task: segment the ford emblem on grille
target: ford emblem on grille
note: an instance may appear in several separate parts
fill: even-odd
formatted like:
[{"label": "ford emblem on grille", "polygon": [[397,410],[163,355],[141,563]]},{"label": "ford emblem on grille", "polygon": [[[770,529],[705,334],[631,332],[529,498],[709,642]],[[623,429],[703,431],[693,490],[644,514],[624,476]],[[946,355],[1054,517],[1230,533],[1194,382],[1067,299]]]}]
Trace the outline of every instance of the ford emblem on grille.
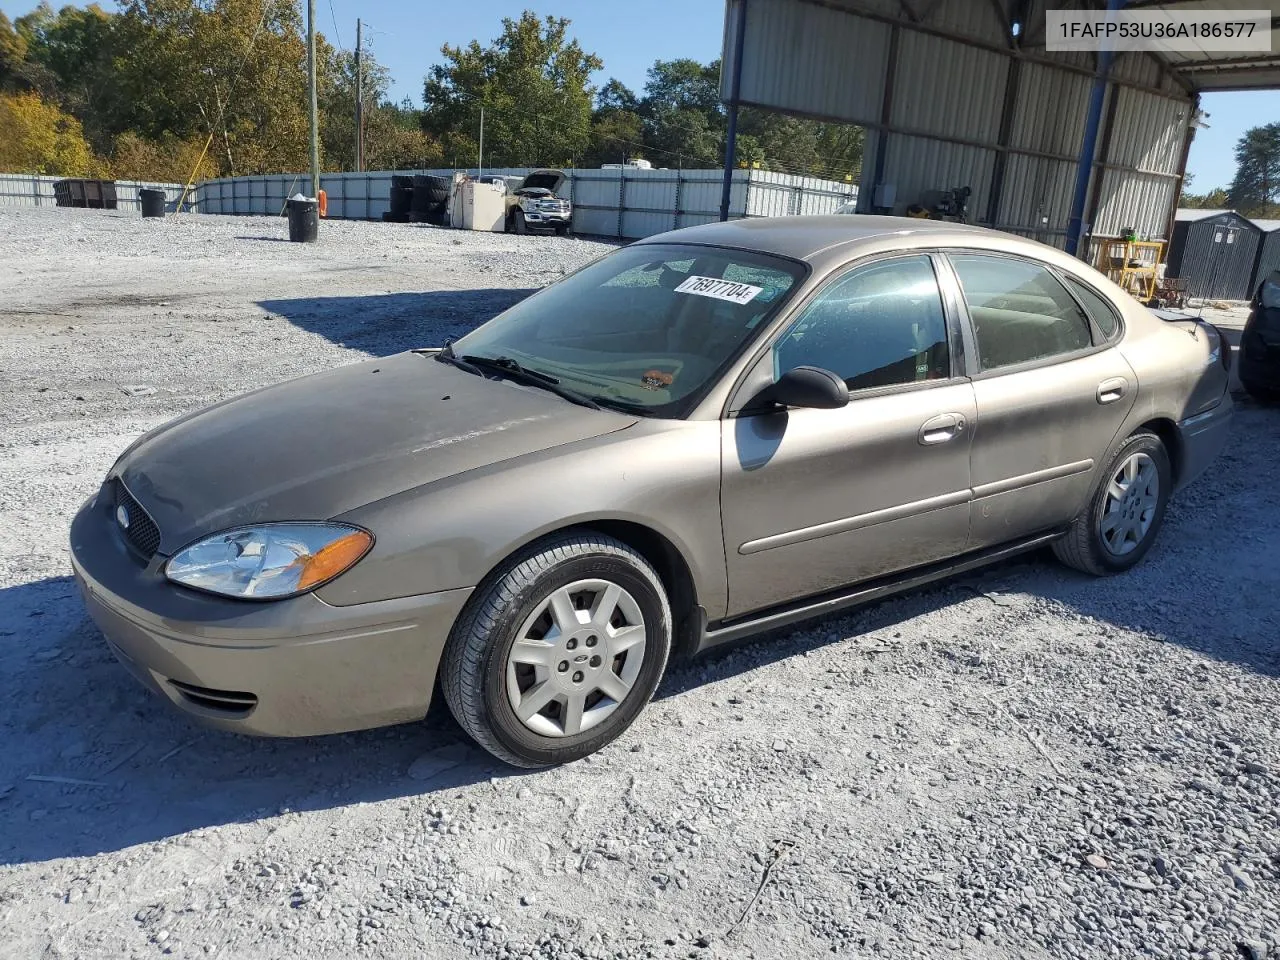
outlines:
[{"label": "ford emblem on grille", "polygon": [[128,509],[123,503],[116,507],[115,517],[121,529],[128,530],[131,522],[131,518]]}]

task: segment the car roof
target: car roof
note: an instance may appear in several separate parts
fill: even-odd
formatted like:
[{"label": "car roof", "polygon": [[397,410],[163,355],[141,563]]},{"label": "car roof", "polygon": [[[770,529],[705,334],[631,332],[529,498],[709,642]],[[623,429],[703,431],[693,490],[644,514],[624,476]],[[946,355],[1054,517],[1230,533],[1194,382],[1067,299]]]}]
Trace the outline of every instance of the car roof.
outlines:
[{"label": "car roof", "polygon": [[741,248],[808,261],[834,248],[851,246],[861,242],[892,237],[913,238],[902,246],[926,245],[935,240],[940,243],[973,243],[979,246],[989,246],[994,238],[1013,239],[1007,234],[952,222],[888,216],[835,214],[815,216],[760,217],[717,222],[675,230],[646,238],[639,243],[696,243]]}]

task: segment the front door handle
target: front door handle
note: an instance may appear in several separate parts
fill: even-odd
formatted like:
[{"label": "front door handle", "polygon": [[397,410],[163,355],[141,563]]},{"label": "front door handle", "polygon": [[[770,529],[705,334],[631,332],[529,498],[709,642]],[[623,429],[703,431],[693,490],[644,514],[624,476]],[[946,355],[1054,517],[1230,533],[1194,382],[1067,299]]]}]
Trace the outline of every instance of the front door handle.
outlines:
[{"label": "front door handle", "polygon": [[962,433],[966,426],[966,420],[963,414],[955,413],[945,413],[937,416],[925,422],[921,427],[918,434],[918,442],[923,445],[932,445],[945,442]]},{"label": "front door handle", "polygon": [[1128,383],[1125,378],[1113,378],[1104,381],[1098,385],[1096,396],[1098,404],[1108,404],[1119,400],[1127,393]]}]

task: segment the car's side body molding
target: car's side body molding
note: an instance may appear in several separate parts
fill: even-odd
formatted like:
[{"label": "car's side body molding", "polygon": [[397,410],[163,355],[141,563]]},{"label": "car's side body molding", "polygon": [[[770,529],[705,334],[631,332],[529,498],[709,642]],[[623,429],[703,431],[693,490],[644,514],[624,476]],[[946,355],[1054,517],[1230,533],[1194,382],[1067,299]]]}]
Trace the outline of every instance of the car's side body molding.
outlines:
[{"label": "car's side body molding", "polygon": [[998,546],[961,555],[946,561],[911,569],[828,593],[769,608],[731,619],[708,623],[696,650],[701,652],[720,645],[749,638],[754,635],[871,602],[1032,550],[1058,539],[1064,531],[1054,530]]}]

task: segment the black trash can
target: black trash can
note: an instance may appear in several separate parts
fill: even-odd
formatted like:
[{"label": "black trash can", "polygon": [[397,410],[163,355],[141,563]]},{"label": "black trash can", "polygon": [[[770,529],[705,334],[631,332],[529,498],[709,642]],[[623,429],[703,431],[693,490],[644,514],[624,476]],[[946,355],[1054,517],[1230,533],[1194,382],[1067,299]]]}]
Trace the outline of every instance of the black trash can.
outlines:
[{"label": "black trash can", "polygon": [[289,241],[294,242],[302,242],[313,243],[318,240],[318,224],[319,220],[318,201],[307,199],[290,199],[287,203],[287,211],[289,226]]},{"label": "black trash can", "polygon": [[139,189],[139,198],[143,218],[159,218],[165,215],[166,196],[163,190],[149,189]]}]

